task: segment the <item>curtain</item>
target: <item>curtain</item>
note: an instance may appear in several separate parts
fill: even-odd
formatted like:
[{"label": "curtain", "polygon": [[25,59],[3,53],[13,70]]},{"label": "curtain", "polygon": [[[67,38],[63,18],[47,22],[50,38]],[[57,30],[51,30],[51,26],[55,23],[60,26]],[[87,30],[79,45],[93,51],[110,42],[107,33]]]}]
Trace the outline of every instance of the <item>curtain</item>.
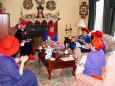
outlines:
[{"label": "curtain", "polygon": [[111,16],[110,21],[111,19],[110,26],[110,34],[114,36],[115,36],[115,4],[113,5],[112,6],[111,10],[111,14],[110,18]]},{"label": "curtain", "polygon": [[94,29],[94,25],[96,12],[96,0],[89,0],[89,13],[88,26],[89,29],[92,30]]},{"label": "curtain", "polygon": [[111,21],[112,17],[111,19],[112,11],[111,7],[112,5],[112,0],[104,0],[104,11],[103,24],[103,29],[104,33],[109,34],[111,34]]}]

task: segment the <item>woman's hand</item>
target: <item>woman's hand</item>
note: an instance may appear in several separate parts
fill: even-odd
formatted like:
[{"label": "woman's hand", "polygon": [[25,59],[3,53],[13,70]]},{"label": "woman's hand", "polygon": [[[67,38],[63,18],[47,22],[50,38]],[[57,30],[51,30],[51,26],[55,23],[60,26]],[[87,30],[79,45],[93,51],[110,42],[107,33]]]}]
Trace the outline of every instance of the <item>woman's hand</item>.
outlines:
[{"label": "woman's hand", "polygon": [[21,63],[25,63],[29,58],[28,56],[23,56],[21,60]]},{"label": "woman's hand", "polygon": [[85,43],[85,47],[87,48],[91,48],[91,44]]},{"label": "woman's hand", "polygon": [[85,44],[86,43],[85,40],[80,39],[80,43],[81,42]]},{"label": "woman's hand", "polygon": [[80,39],[81,42],[85,42],[85,40]]}]

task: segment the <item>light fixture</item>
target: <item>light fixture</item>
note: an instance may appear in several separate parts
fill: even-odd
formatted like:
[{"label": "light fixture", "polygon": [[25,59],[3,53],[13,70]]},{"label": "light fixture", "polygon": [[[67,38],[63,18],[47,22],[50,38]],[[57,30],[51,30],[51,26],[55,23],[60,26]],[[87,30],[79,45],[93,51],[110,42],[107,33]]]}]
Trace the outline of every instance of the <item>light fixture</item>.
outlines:
[{"label": "light fixture", "polygon": [[78,23],[77,22],[77,27],[87,27],[86,22],[85,24],[85,19],[82,19],[82,17]]}]

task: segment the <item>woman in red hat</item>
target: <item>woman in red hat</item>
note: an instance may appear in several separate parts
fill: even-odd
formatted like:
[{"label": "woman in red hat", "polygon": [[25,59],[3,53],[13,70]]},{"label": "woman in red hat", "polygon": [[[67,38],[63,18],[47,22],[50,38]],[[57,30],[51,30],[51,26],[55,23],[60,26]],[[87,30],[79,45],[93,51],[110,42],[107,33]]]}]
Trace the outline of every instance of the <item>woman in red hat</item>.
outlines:
[{"label": "woman in red hat", "polygon": [[25,32],[26,26],[30,23],[28,21],[22,20],[21,23],[21,28],[18,29],[15,35],[15,37],[19,40],[21,48],[20,46],[20,56],[23,56],[28,55],[30,58],[30,60],[34,60],[35,59],[33,55],[32,43],[29,39],[28,41],[28,37],[26,31]]},{"label": "woman in red hat", "polygon": [[106,55],[107,50],[106,49],[106,45],[103,39],[103,33],[101,31],[97,30],[97,31],[91,33],[91,39],[98,38],[101,40],[104,46],[103,50]]},{"label": "woman in red hat", "polygon": [[24,40],[28,38],[27,37],[25,30],[27,25],[27,22],[25,21],[21,21],[21,27],[17,29],[19,30],[16,31],[15,37],[18,38],[20,43]]},{"label": "woman in red hat", "polygon": [[86,43],[90,43],[90,37],[88,36],[89,32],[88,28],[81,28],[82,32],[82,33],[79,37],[78,42],[82,45],[84,45]]},{"label": "woman in red hat", "polygon": [[104,79],[101,77],[102,71],[103,67],[104,69],[105,63],[105,55],[102,49],[103,49],[104,46],[103,45],[102,41],[100,39],[96,38],[95,37],[92,41],[91,46],[91,52],[89,52],[87,58],[86,62],[84,66],[84,70],[83,73],[78,74],[76,75],[76,79],[72,84],[71,86],[100,86],[102,85],[97,85],[95,81],[97,81],[97,84],[99,80],[100,81]]},{"label": "woman in red hat", "polygon": [[91,38],[92,37],[88,36],[89,32],[88,28],[81,28],[82,32],[82,34],[77,38],[79,39],[74,42],[76,42],[76,46],[73,51],[73,52],[75,59],[75,61],[76,59],[78,64],[81,59],[81,54],[82,56],[81,52],[86,53],[86,52],[90,52],[91,51],[89,46],[91,39]]},{"label": "woman in red hat", "polygon": [[79,37],[77,41],[79,45],[76,47],[79,47],[81,50],[81,52],[90,52],[90,49],[88,47],[84,47],[88,45],[89,45],[91,41],[91,37],[87,35],[89,34],[89,32],[88,28],[81,28],[82,32],[82,33]]},{"label": "woman in red hat", "polygon": [[85,66],[84,74],[86,74],[90,76],[92,76],[94,74],[98,75],[96,76],[101,76],[102,69],[105,65],[105,55],[102,49],[103,49],[104,46],[101,40],[97,38],[93,39],[92,42],[91,48],[92,52],[89,53],[86,61]]},{"label": "woman in red hat", "polygon": [[84,66],[85,68],[83,72],[83,74],[85,74],[89,76],[94,76],[92,75],[101,76],[102,70],[105,65],[105,55],[102,49],[103,49],[104,46],[101,40],[97,38],[96,38],[92,40],[91,47],[91,52],[89,52],[87,58],[86,62]]},{"label": "woman in red hat", "polygon": [[[29,70],[24,70],[24,65],[27,60],[28,60],[28,56],[24,56],[23,58],[13,57],[19,50],[19,40],[16,38],[12,36],[6,36],[8,37],[4,37],[1,41],[0,39],[0,86],[38,86],[37,81],[37,79],[34,73]],[[19,66],[16,64],[20,64]]]}]

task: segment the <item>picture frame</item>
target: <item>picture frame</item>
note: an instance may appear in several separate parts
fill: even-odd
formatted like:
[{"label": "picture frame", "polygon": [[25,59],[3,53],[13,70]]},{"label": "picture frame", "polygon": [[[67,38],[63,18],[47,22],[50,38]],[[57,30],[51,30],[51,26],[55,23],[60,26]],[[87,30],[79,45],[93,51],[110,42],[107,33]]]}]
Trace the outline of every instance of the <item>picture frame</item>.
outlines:
[{"label": "picture frame", "polygon": [[46,2],[46,8],[51,11],[55,10],[56,8],[56,2],[54,0],[50,0]]}]

